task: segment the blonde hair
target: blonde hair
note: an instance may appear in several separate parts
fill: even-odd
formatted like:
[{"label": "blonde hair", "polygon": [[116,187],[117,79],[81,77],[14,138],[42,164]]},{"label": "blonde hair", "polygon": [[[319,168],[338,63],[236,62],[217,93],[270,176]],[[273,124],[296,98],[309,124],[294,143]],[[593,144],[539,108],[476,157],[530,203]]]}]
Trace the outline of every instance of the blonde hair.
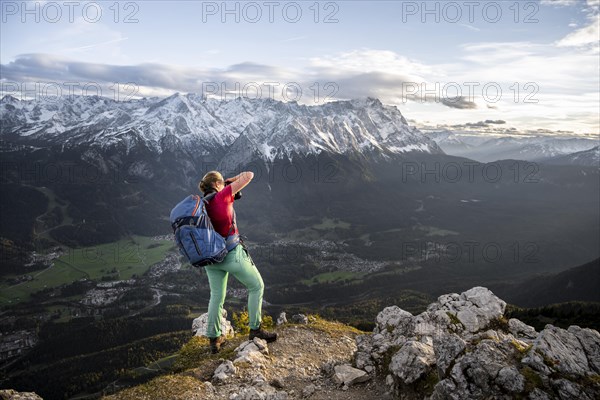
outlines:
[{"label": "blonde hair", "polygon": [[220,180],[224,180],[220,172],[216,171],[209,171],[209,172],[205,174],[201,181],[198,183],[198,187],[203,194],[205,193],[212,188],[213,188],[213,184]]}]

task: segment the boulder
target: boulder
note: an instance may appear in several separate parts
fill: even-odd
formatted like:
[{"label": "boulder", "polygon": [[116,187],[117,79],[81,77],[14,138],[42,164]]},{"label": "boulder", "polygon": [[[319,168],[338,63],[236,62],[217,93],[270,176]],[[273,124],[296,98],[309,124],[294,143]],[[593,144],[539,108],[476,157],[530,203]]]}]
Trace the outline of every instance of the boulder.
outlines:
[{"label": "boulder", "polygon": [[533,343],[533,347],[526,357],[523,358],[522,362],[541,372],[548,374],[553,370],[571,374],[584,375],[590,370],[590,367],[586,353],[579,339],[570,331],[548,324]]},{"label": "boulder", "polygon": [[354,368],[348,364],[344,364],[342,365],[336,365],[334,368],[334,374],[333,378],[336,383],[341,385],[342,384],[348,387],[353,385],[357,383],[364,382],[370,379],[369,375],[364,371]]},{"label": "boulder", "polygon": [[535,339],[538,334],[533,327],[526,324],[515,318],[508,319],[509,332],[513,334],[515,337],[529,339]]},{"label": "boulder", "polygon": [[0,392],[0,399],[5,400],[44,400],[40,396],[33,392],[19,392],[12,389],[2,389]]},{"label": "boulder", "polygon": [[224,383],[230,378],[237,373],[237,369],[233,363],[230,360],[226,360],[218,366],[213,375],[214,380],[219,383]]},{"label": "boulder", "polygon": [[411,340],[406,342],[392,358],[389,368],[390,372],[401,380],[405,384],[409,384],[415,381],[430,370],[431,366],[435,363],[435,354],[432,346],[424,343]]},{"label": "boulder", "polygon": [[[205,313],[193,320],[192,327],[192,331],[195,332],[195,336],[206,336],[206,334],[208,323],[208,313]],[[221,327],[222,333],[227,337],[233,337],[235,334],[234,330],[231,324],[227,319],[227,312],[224,308],[222,311],[221,323]]]},{"label": "boulder", "polygon": [[292,316],[292,322],[298,324],[308,324],[308,318],[306,315],[302,314],[296,314]]},{"label": "boulder", "polygon": [[434,340],[433,346],[436,360],[435,360],[439,375],[444,377],[447,373],[449,368],[457,357],[464,351],[467,345],[465,341],[459,336],[453,333],[450,333],[439,337]]},{"label": "boulder", "polygon": [[234,350],[236,353],[236,357],[233,362],[235,364],[246,363],[257,366],[264,365],[267,360],[264,356],[269,354],[268,346],[265,340],[256,337],[251,341],[246,341],[242,343]]},{"label": "boulder", "polygon": [[276,323],[278,326],[281,325],[285,324],[289,321],[287,321],[286,313],[282,311],[277,319]]},{"label": "boulder", "polygon": [[414,327],[413,315],[409,312],[404,310],[397,306],[391,306],[385,308],[377,315],[375,333],[379,333],[384,335],[403,336],[407,336],[412,335]]},{"label": "boulder", "polygon": [[575,325],[569,326],[568,331],[576,336],[580,343],[586,355],[590,367],[598,374],[600,374],[600,333],[595,330],[587,328],[581,328]]}]

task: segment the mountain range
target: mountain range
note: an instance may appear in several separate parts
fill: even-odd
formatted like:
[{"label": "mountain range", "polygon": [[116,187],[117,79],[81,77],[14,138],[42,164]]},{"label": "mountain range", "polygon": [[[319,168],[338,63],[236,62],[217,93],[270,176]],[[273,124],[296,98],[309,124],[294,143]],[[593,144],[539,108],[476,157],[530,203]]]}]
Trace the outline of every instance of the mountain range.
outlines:
[{"label": "mountain range", "polygon": [[80,148],[87,145],[104,149],[119,145],[127,152],[134,146],[144,146],[157,153],[184,148],[199,155],[206,155],[213,152],[225,152],[227,157],[242,146],[267,161],[298,154],[317,154],[323,151],[334,153],[377,150],[383,154],[397,154],[409,151],[420,151],[434,154],[443,153],[437,144],[408,123],[395,106],[385,106],[377,99],[369,98],[329,103],[321,106],[309,107],[293,102],[284,103],[269,99],[252,100],[240,97],[232,101],[208,99],[198,95],[177,93],[164,99],[154,98],[120,102],[97,96],[70,96],[56,102],[20,101],[11,96],[5,96],[0,103],[0,116],[3,122],[0,134],[4,137],[20,137],[34,143],[61,144],[61,149]]},{"label": "mountain range", "polygon": [[[457,290],[483,277],[521,279],[538,272],[558,272],[598,257],[598,167],[547,164],[535,171],[527,160],[509,159],[493,163],[484,163],[446,153],[434,140],[409,124],[400,111],[373,98],[339,101],[311,107],[265,99],[213,100],[193,94],[176,94],[166,98],[148,98],[119,102],[100,97],[66,97],[54,101],[20,101],[7,95],[0,102],[0,147],[3,163],[0,185],[4,194],[0,202],[0,236],[4,254],[19,254],[3,263],[3,273],[21,271],[32,250],[64,246],[74,248],[118,241],[129,235],[170,235],[168,216],[172,207],[194,189],[206,171],[219,168],[227,177],[247,168],[255,171],[255,178],[236,205],[241,230],[257,243],[283,249],[282,240],[291,241],[305,253],[294,264],[280,257],[264,268],[271,281],[286,285],[330,271],[373,273],[360,282],[366,289],[392,290],[399,285],[417,286],[425,292],[437,292],[441,281]],[[292,291],[272,292],[277,301],[338,292],[300,285]],[[328,257],[345,262],[323,263],[314,254],[315,240],[327,240],[339,247]],[[478,248],[473,259],[468,246],[472,242],[500,249],[505,256],[494,266]],[[458,243],[462,259],[430,258],[448,251],[449,243]],[[382,266],[354,268],[380,262]]]},{"label": "mountain range", "polygon": [[460,133],[445,129],[445,130],[426,132],[427,136],[431,137],[447,154],[465,157],[482,162],[490,162],[505,159],[513,159],[531,161],[561,165],[571,165],[598,166],[600,161],[598,150],[599,141],[585,137],[560,137],[544,135],[533,135],[524,137],[505,135],[490,138],[488,135]]}]

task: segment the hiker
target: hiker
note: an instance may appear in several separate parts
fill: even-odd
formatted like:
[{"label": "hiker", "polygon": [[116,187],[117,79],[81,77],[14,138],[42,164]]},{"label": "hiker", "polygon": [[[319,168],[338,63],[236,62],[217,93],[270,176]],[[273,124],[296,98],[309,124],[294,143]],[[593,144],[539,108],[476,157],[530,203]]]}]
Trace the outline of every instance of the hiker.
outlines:
[{"label": "hiker", "polygon": [[[261,329],[262,318],[261,314],[264,286],[262,278],[244,243],[240,241],[227,255],[222,262],[204,266],[209,281],[210,291],[210,298],[208,312],[208,326],[206,334],[210,339],[210,347],[213,354],[218,352],[225,341],[225,337],[221,330],[221,314],[226,294],[227,283],[229,272],[248,289],[248,314],[250,331],[249,340],[257,337],[273,343],[277,338],[277,334],[268,332]],[[203,177],[198,186],[204,196],[213,192],[217,192],[207,205],[206,210],[215,230],[224,237],[239,233],[234,220],[234,211],[233,206],[235,197],[241,189],[250,183],[254,176],[253,172],[247,171],[226,180],[218,171],[210,171]]]}]

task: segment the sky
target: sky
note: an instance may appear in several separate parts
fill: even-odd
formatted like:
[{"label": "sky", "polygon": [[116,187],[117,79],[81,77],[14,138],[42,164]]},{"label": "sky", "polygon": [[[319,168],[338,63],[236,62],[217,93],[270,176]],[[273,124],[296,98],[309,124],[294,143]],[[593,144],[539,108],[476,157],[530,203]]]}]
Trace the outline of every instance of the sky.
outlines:
[{"label": "sky", "polygon": [[498,121],[494,129],[562,135],[565,131],[598,137],[600,124],[600,21],[600,0],[416,1],[300,1],[12,1],[0,0],[0,93],[23,99],[44,99],[72,94],[99,94],[119,100],[191,92],[226,100],[240,96],[270,98],[310,105],[369,96],[398,107],[405,117],[418,126],[440,127],[465,126],[487,120]]}]

